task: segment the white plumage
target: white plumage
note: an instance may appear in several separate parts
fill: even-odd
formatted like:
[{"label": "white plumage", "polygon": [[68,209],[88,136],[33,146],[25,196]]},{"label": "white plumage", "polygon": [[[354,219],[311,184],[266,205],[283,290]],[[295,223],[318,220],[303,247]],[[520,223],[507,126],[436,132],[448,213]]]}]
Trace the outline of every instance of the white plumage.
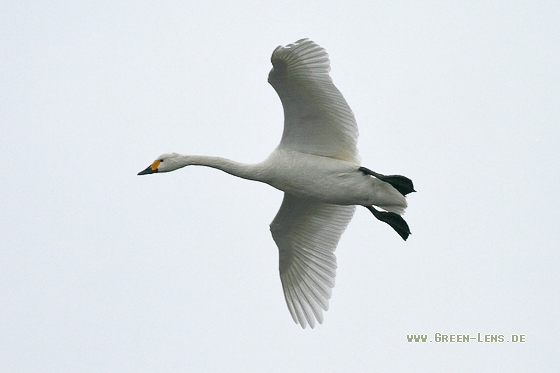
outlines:
[{"label": "white plumage", "polygon": [[334,85],[329,75],[330,68],[328,55],[324,49],[311,41],[304,39],[284,47],[280,46],[273,52],[271,60],[273,67],[269,75],[269,82],[277,92],[283,104],[285,118],[283,135],[280,145],[287,148],[305,153],[329,157],[357,163],[358,159],[357,149],[358,129],[353,113],[340,92]]},{"label": "white plumage", "polygon": [[[273,66],[268,80],[280,97],[284,110],[284,130],[280,144],[265,161],[257,164],[243,164],[223,158],[169,153],[162,155],[140,174],[168,172],[189,165],[209,166],[243,178],[267,183],[285,193],[281,208],[269,227],[278,247],[280,276],[287,305],[294,321],[304,327],[323,321],[322,311],[327,310],[336,274],[336,258],[334,252],[341,236],[353,215],[356,205],[366,206],[380,220],[389,224],[405,239],[410,234],[407,224],[400,216],[407,206],[405,195],[414,191],[411,180],[399,175],[386,176],[359,166],[357,147],[358,131],[354,115],[340,92],[334,85],[329,75],[330,66],[328,56],[324,49],[308,39],[303,39],[289,45],[277,47],[270,58]],[[378,211],[372,206],[377,206],[387,211]]]}]

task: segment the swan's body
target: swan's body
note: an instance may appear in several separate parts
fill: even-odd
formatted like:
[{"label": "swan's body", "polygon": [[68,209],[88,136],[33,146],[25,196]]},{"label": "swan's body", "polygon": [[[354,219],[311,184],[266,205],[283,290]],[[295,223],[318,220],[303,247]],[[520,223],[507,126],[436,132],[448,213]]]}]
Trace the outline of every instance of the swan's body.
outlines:
[{"label": "swan's body", "polygon": [[[400,216],[407,206],[405,195],[414,191],[410,180],[401,176],[385,176],[359,166],[356,144],[358,133],[353,113],[329,76],[329,62],[327,53],[314,42],[304,39],[284,47],[280,46],[272,53],[273,68],[269,75],[269,80],[281,98],[285,116],[284,131],[281,142],[266,160],[257,164],[243,164],[223,158],[170,153],[162,155],[140,174],[167,172],[191,165],[212,167],[242,178],[266,183],[284,192],[284,200],[277,215],[269,227],[280,252],[280,274],[287,304],[294,321],[304,327],[309,323],[313,328],[315,319],[322,323],[322,309],[327,310],[335,276],[336,262],[334,251],[342,234],[353,215],[356,205],[366,206],[378,219],[390,224],[405,240],[410,232],[406,223]],[[373,206],[377,206],[389,212],[378,211]]]},{"label": "swan's body", "polygon": [[192,165],[198,165],[216,168],[235,176],[250,180],[263,182],[289,194],[319,202],[341,205],[375,205],[392,212],[402,213],[406,207],[406,199],[389,184],[378,179],[357,171],[357,165],[351,162],[289,150],[279,146],[265,161],[255,164],[245,164],[218,157],[187,155],[172,153],[163,155],[159,158],[164,160],[157,172],[168,172],[161,169],[163,165],[169,165],[173,170]]}]

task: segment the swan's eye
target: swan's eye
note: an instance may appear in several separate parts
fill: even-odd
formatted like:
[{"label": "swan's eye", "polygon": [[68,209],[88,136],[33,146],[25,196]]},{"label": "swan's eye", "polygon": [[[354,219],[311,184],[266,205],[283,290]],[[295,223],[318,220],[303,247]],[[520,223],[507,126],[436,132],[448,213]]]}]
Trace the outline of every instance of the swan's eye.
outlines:
[{"label": "swan's eye", "polygon": [[163,162],[165,160],[161,159],[160,158],[159,162]]}]

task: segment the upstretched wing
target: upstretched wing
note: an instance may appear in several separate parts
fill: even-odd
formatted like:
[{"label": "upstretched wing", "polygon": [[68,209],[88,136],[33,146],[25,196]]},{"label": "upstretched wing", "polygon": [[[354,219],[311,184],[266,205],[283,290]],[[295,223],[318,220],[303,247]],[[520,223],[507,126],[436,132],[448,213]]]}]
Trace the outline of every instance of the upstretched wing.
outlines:
[{"label": "upstretched wing", "polygon": [[329,75],[330,67],[328,55],[325,50],[315,43],[307,39],[302,39],[292,44],[277,47],[274,51],[271,58],[273,68],[269,74],[269,82],[274,88],[280,97],[284,110],[284,131],[280,145],[287,148],[305,153],[331,157],[352,162],[358,162],[357,146],[358,130],[354,116],[346,101],[340,92],[334,85]]},{"label": "upstretched wing", "polygon": [[341,236],[354,214],[355,206],[345,206],[320,203],[286,194],[278,213],[270,226],[272,235],[279,249],[280,262],[279,266],[282,285],[287,305],[295,322],[305,328],[308,322],[313,329],[316,318],[320,324],[323,320],[322,310],[328,310],[328,301],[331,295],[331,290],[334,286],[336,271],[336,258],[334,252]]}]

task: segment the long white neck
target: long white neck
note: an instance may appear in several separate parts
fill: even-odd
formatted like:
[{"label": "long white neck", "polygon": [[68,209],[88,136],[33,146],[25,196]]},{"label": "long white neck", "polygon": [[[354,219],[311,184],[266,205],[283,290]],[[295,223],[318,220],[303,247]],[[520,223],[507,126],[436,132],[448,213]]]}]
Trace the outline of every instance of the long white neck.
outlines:
[{"label": "long white neck", "polygon": [[210,167],[221,170],[229,174],[245,179],[259,181],[264,181],[263,169],[260,164],[246,164],[237,162],[224,158],[211,156],[191,155],[181,155],[176,158],[177,168],[193,165]]}]

